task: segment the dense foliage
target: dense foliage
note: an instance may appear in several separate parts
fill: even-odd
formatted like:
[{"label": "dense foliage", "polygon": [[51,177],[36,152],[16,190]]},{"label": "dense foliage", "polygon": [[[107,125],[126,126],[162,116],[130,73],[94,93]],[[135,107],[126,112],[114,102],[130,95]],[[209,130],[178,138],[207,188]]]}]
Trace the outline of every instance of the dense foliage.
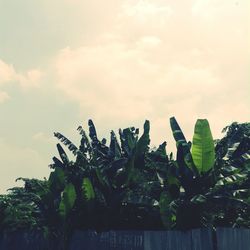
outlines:
[{"label": "dense foliage", "polygon": [[[199,227],[215,227],[219,226],[238,227],[250,227],[250,123],[239,124],[234,123],[224,129],[225,135],[221,140],[213,140],[208,121],[199,119],[196,123],[192,142],[187,141],[176,119],[172,116],[170,123],[177,149],[175,159],[172,153],[167,155],[165,141],[156,149],[149,149],[150,140],[149,136],[150,126],[149,120],[145,122],[143,134],[139,137],[139,130],[133,127],[119,130],[119,141],[114,131],[111,131],[110,142],[108,146],[105,139],[99,140],[93,122],[89,119],[89,137],[81,126],[78,129],[81,139],[79,148],[63,135],[59,133],[54,133],[60,142],[57,147],[60,158],[54,157],[49,178],[44,180],[21,178],[17,179],[25,182],[23,187],[17,187],[10,189],[8,194],[0,196],[0,231],[10,231],[22,229],[38,229],[51,236],[63,236],[67,241],[67,237],[74,229],[93,229],[98,231],[113,229],[142,229],[147,230],[178,229],[182,230]],[[66,147],[75,156],[72,162],[62,147]]]}]

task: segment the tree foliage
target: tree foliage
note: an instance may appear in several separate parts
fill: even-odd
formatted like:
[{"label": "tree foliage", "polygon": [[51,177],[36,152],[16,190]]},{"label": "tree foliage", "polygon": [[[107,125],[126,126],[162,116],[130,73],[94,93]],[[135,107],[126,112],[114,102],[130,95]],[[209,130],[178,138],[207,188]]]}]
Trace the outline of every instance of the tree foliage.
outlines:
[{"label": "tree foliage", "polygon": [[[79,147],[59,132],[54,134],[60,142],[57,146],[59,157],[53,157],[53,162],[50,166],[51,172],[48,179],[42,180],[23,178],[18,179],[24,181],[24,187],[10,189],[7,195],[0,195],[0,231],[13,231],[21,229],[33,229],[42,230],[56,236],[62,236],[66,241],[69,234],[74,230],[94,229],[98,231],[112,229],[144,229],[150,230],[171,229],[187,229],[199,227],[215,227],[219,226],[240,227],[250,227],[250,123],[240,124],[234,123],[224,129],[225,135],[221,140],[213,140],[208,121],[200,119],[196,121],[192,143],[187,140],[175,118],[171,117],[170,124],[176,144],[176,158],[172,153],[168,154],[166,148],[167,143],[163,142],[158,148],[150,149],[150,121],[145,121],[143,132],[140,137],[138,129],[132,127],[119,130],[119,137],[111,130],[109,146],[106,139],[100,140],[92,120],[88,121],[89,131],[88,135],[81,126],[77,129],[81,138]],[[66,149],[74,155],[73,161],[67,156]]]}]

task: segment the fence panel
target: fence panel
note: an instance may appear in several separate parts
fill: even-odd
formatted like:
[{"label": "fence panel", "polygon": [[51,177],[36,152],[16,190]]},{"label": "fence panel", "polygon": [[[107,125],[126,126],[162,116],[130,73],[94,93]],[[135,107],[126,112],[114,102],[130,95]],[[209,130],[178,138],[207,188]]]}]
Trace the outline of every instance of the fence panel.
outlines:
[{"label": "fence panel", "polygon": [[6,234],[1,234],[0,246],[0,250],[19,250],[23,249],[28,250],[43,250],[48,249],[50,248],[49,243],[48,241],[44,239],[43,234],[39,232],[14,232]]},{"label": "fence panel", "polygon": [[84,232],[76,231],[73,236],[70,245],[70,250],[94,250],[98,249],[105,250],[144,250],[143,237],[144,236],[143,231],[111,231],[99,233],[98,234],[92,231]]},{"label": "fence panel", "polygon": [[192,250],[191,247],[191,232],[187,232],[169,231],[145,231],[144,234],[144,250],[169,250],[173,249],[178,250]]},{"label": "fence panel", "polygon": [[212,231],[208,229],[196,229],[191,231],[192,233],[192,250],[214,250],[213,248],[213,244]]},{"label": "fence panel", "polygon": [[217,242],[218,250],[250,250],[250,230],[248,229],[238,229],[222,228],[218,228],[216,232],[217,236]]},{"label": "fence panel", "polygon": [[[149,250],[250,250],[250,229],[240,229],[218,228],[216,232],[217,243],[217,247],[213,247],[213,242],[212,231],[207,229],[197,229],[185,232],[177,231],[111,231],[99,233],[92,231],[76,231],[71,238],[69,249],[72,250]],[[45,238],[41,232],[14,232],[12,233],[8,233],[0,234],[0,250],[46,250],[50,249],[55,250],[60,250],[59,243],[60,239],[51,241]]]}]

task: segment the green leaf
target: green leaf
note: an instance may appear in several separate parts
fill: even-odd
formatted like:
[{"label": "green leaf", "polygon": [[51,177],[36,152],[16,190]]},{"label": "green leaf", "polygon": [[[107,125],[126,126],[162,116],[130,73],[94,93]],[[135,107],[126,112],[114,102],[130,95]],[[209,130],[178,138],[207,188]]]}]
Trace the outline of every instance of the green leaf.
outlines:
[{"label": "green leaf", "polygon": [[228,160],[232,157],[234,153],[238,148],[240,144],[240,142],[236,142],[238,143],[235,143],[229,147],[227,152],[225,156],[224,155],[223,160]]},{"label": "green leaf", "polygon": [[121,150],[120,145],[119,145],[115,134],[114,131],[111,131],[111,137],[110,141],[109,154],[111,154],[114,158],[119,159],[121,156]]},{"label": "green leaf", "polygon": [[99,142],[97,136],[96,129],[92,120],[90,119],[88,120],[89,130],[89,135],[93,143],[96,144]]},{"label": "green leaf", "polygon": [[60,144],[58,142],[57,147],[58,151],[61,158],[64,164],[68,164],[69,162],[69,160],[66,153]]},{"label": "green leaf", "polygon": [[191,169],[192,169],[196,176],[197,174],[197,170],[194,164],[190,150],[190,146],[185,137],[180,127],[175,118],[176,117],[171,117],[170,119],[170,123],[174,138],[175,138],[176,142],[177,150],[179,151],[181,147],[184,163]]},{"label": "green leaf", "polygon": [[[77,154],[78,149],[70,140],[60,133],[59,132],[55,132],[54,135],[57,138],[66,146],[67,146],[70,151],[75,155]],[[60,151],[59,152],[60,154]]]},{"label": "green leaf", "polygon": [[95,199],[95,192],[92,184],[89,178],[83,178],[82,186],[83,194],[84,192],[84,197],[85,197],[87,201],[94,199]]},{"label": "green leaf", "polygon": [[148,148],[148,146],[150,142],[149,134],[150,128],[150,124],[148,120],[146,120],[144,124],[144,131],[142,135],[138,141],[136,147],[136,155],[142,154],[146,152]]},{"label": "green leaf", "polygon": [[128,160],[125,166],[126,179],[125,184],[128,185],[129,185],[131,180],[133,176],[134,170],[133,172],[135,165],[134,167],[135,163],[135,157],[133,156],[129,159]]},{"label": "green leaf", "polygon": [[173,200],[171,199],[170,195],[166,192],[162,192],[160,196],[159,206],[160,208],[161,219],[163,224],[166,229],[170,229],[173,224],[173,215],[171,211],[170,205]]},{"label": "green leaf", "polygon": [[143,168],[145,163],[145,154],[148,150],[150,141],[149,133],[150,129],[150,124],[148,120],[146,120],[144,124],[144,131],[142,135],[139,139],[136,145],[135,156],[135,166],[141,168]]},{"label": "green leaf", "polygon": [[205,119],[198,119],[195,125],[193,140],[191,152],[192,152],[192,157],[195,165],[201,174],[201,172],[206,172],[212,168],[213,168],[215,160],[215,152],[213,139],[208,121]]},{"label": "green leaf", "polygon": [[54,163],[52,164],[51,165],[52,168],[56,168],[57,167],[63,169],[65,168],[65,164],[58,159],[57,157],[53,157],[52,159]]},{"label": "green leaf", "polygon": [[192,203],[197,204],[205,203],[206,201],[206,197],[200,194],[195,196],[191,199],[191,201]]},{"label": "green leaf", "polygon": [[59,206],[59,213],[64,219],[67,216],[73,207],[76,199],[76,192],[73,184],[71,183],[69,183],[65,188],[63,192],[62,198],[60,203]]},{"label": "green leaf", "polygon": [[49,180],[49,184],[50,190],[56,191],[60,190],[59,191],[63,189],[65,184],[64,185],[65,181],[65,176],[64,172],[61,168],[57,167],[56,166],[55,171],[51,172],[50,176],[48,182]]},{"label": "green leaf", "polygon": [[173,134],[174,137],[176,142],[177,148],[179,144],[183,144],[183,143],[187,144],[186,138],[185,137],[180,127],[175,118],[176,117],[171,117],[170,120],[170,124]]},{"label": "green leaf", "polygon": [[86,134],[86,133],[82,127],[83,126],[79,126],[77,129],[79,133],[82,137],[81,142],[79,148],[80,152],[84,153],[84,154],[91,151],[91,146],[89,140],[89,139]]},{"label": "green leaf", "polygon": [[134,128],[135,127],[131,127],[121,130],[121,129],[119,130],[121,145],[123,151],[129,156],[135,152],[136,144],[138,140],[138,136],[139,130]]}]

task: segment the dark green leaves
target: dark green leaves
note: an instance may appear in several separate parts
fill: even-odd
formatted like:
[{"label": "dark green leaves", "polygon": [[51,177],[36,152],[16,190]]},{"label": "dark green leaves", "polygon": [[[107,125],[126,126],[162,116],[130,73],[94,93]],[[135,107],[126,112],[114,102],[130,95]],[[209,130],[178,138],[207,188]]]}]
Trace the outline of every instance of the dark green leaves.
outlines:
[{"label": "dark green leaves", "polygon": [[171,229],[172,225],[173,227],[173,222],[175,221],[175,217],[173,211],[171,211],[171,202],[173,202],[173,200],[171,196],[166,192],[162,192],[160,198],[159,205],[161,218],[164,225],[165,229]]},{"label": "dark green leaves", "polygon": [[[89,134],[87,135],[82,127],[77,128],[82,139],[78,148],[71,141],[58,132],[54,134],[62,143],[57,145],[58,152],[60,157],[53,157],[52,171],[48,180],[40,181],[33,179],[21,178],[25,183],[24,188],[12,188],[7,195],[0,196],[0,229],[12,228],[16,229],[45,228],[57,235],[68,235],[70,230],[81,229],[92,229],[101,230],[118,229],[122,230],[135,229],[143,230],[148,229],[163,230],[164,227],[168,229],[186,229],[198,227],[237,226],[250,226],[250,180],[250,125],[234,123],[226,129],[226,137],[216,141],[216,150],[207,119],[196,121],[192,143],[186,139],[176,119],[172,116],[170,123],[177,148],[177,153],[167,155],[166,142],[162,143],[158,148],[150,149],[150,122],[145,120],[143,132],[140,136],[138,128],[130,127],[119,131],[120,138],[116,137],[115,132],[111,131],[110,143],[108,146],[106,139],[99,140],[93,121],[89,120]],[[72,161],[67,157],[66,153],[61,145],[65,145],[77,157]]]},{"label": "dark green leaves", "polygon": [[192,170],[193,170],[194,175],[195,175],[199,174],[196,172],[198,172],[193,162],[192,156],[190,151],[190,147],[189,143],[187,143],[186,139],[182,131],[175,118],[173,117],[171,118],[170,119],[170,123],[174,138],[175,138],[177,149],[177,154],[179,154],[178,161],[179,167],[185,168],[185,166],[186,166]]},{"label": "dark green leaves", "polygon": [[137,168],[143,168],[145,163],[144,160],[146,152],[148,152],[150,140],[149,135],[150,128],[150,124],[148,120],[146,120],[144,124],[144,131],[142,135],[139,139],[136,145],[135,158],[135,164]]},{"label": "dark green leaves", "polygon": [[69,160],[66,153],[60,144],[57,144],[57,148],[60,156],[64,164],[68,164],[69,162]]},{"label": "dark green leaves", "polygon": [[77,147],[67,138],[63,135],[60,133],[56,132],[55,131],[54,136],[57,138],[66,146],[67,146],[70,151],[75,155],[77,154]]},{"label": "dark green leaves", "polygon": [[91,182],[89,178],[83,178],[82,188],[83,192],[83,194],[85,198],[87,201],[95,199],[95,194],[94,189]]},{"label": "dark green leaves", "polygon": [[171,117],[170,119],[170,123],[174,138],[176,142],[178,148],[179,143],[180,144],[187,143],[186,139],[180,127],[175,118],[176,117]]},{"label": "dark green leaves", "polygon": [[67,184],[63,192],[61,201],[59,207],[59,212],[62,217],[65,218],[69,213],[73,207],[76,199],[76,192],[74,187],[73,184],[69,183],[70,184]]},{"label": "dark green leaves", "polygon": [[146,120],[144,124],[144,131],[142,135],[139,139],[136,146],[136,153],[137,155],[144,154],[148,149],[148,148],[150,141],[149,134],[150,128],[150,124],[148,120]]},{"label": "dark green leaves", "polygon": [[121,150],[120,146],[118,142],[115,134],[114,131],[111,131],[111,137],[110,141],[109,154],[110,156],[116,158],[114,159],[119,159],[121,156]]},{"label": "dark green leaves", "polygon": [[53,172],[51,172],[49,179],[49,185],[51,190],[54,191],[58,191],[59,189],[59,191],[64,188],[65,182],[65,176],[64,171],[60,168],[58,167],[57,166]]},{"label": "dark green leaves", "polygon": [[93,122],[91,119],[88,121],[89,129],[89,135],[92,140],[92,141],[94,144],[98,143],[98,140],[96,130]]}]

